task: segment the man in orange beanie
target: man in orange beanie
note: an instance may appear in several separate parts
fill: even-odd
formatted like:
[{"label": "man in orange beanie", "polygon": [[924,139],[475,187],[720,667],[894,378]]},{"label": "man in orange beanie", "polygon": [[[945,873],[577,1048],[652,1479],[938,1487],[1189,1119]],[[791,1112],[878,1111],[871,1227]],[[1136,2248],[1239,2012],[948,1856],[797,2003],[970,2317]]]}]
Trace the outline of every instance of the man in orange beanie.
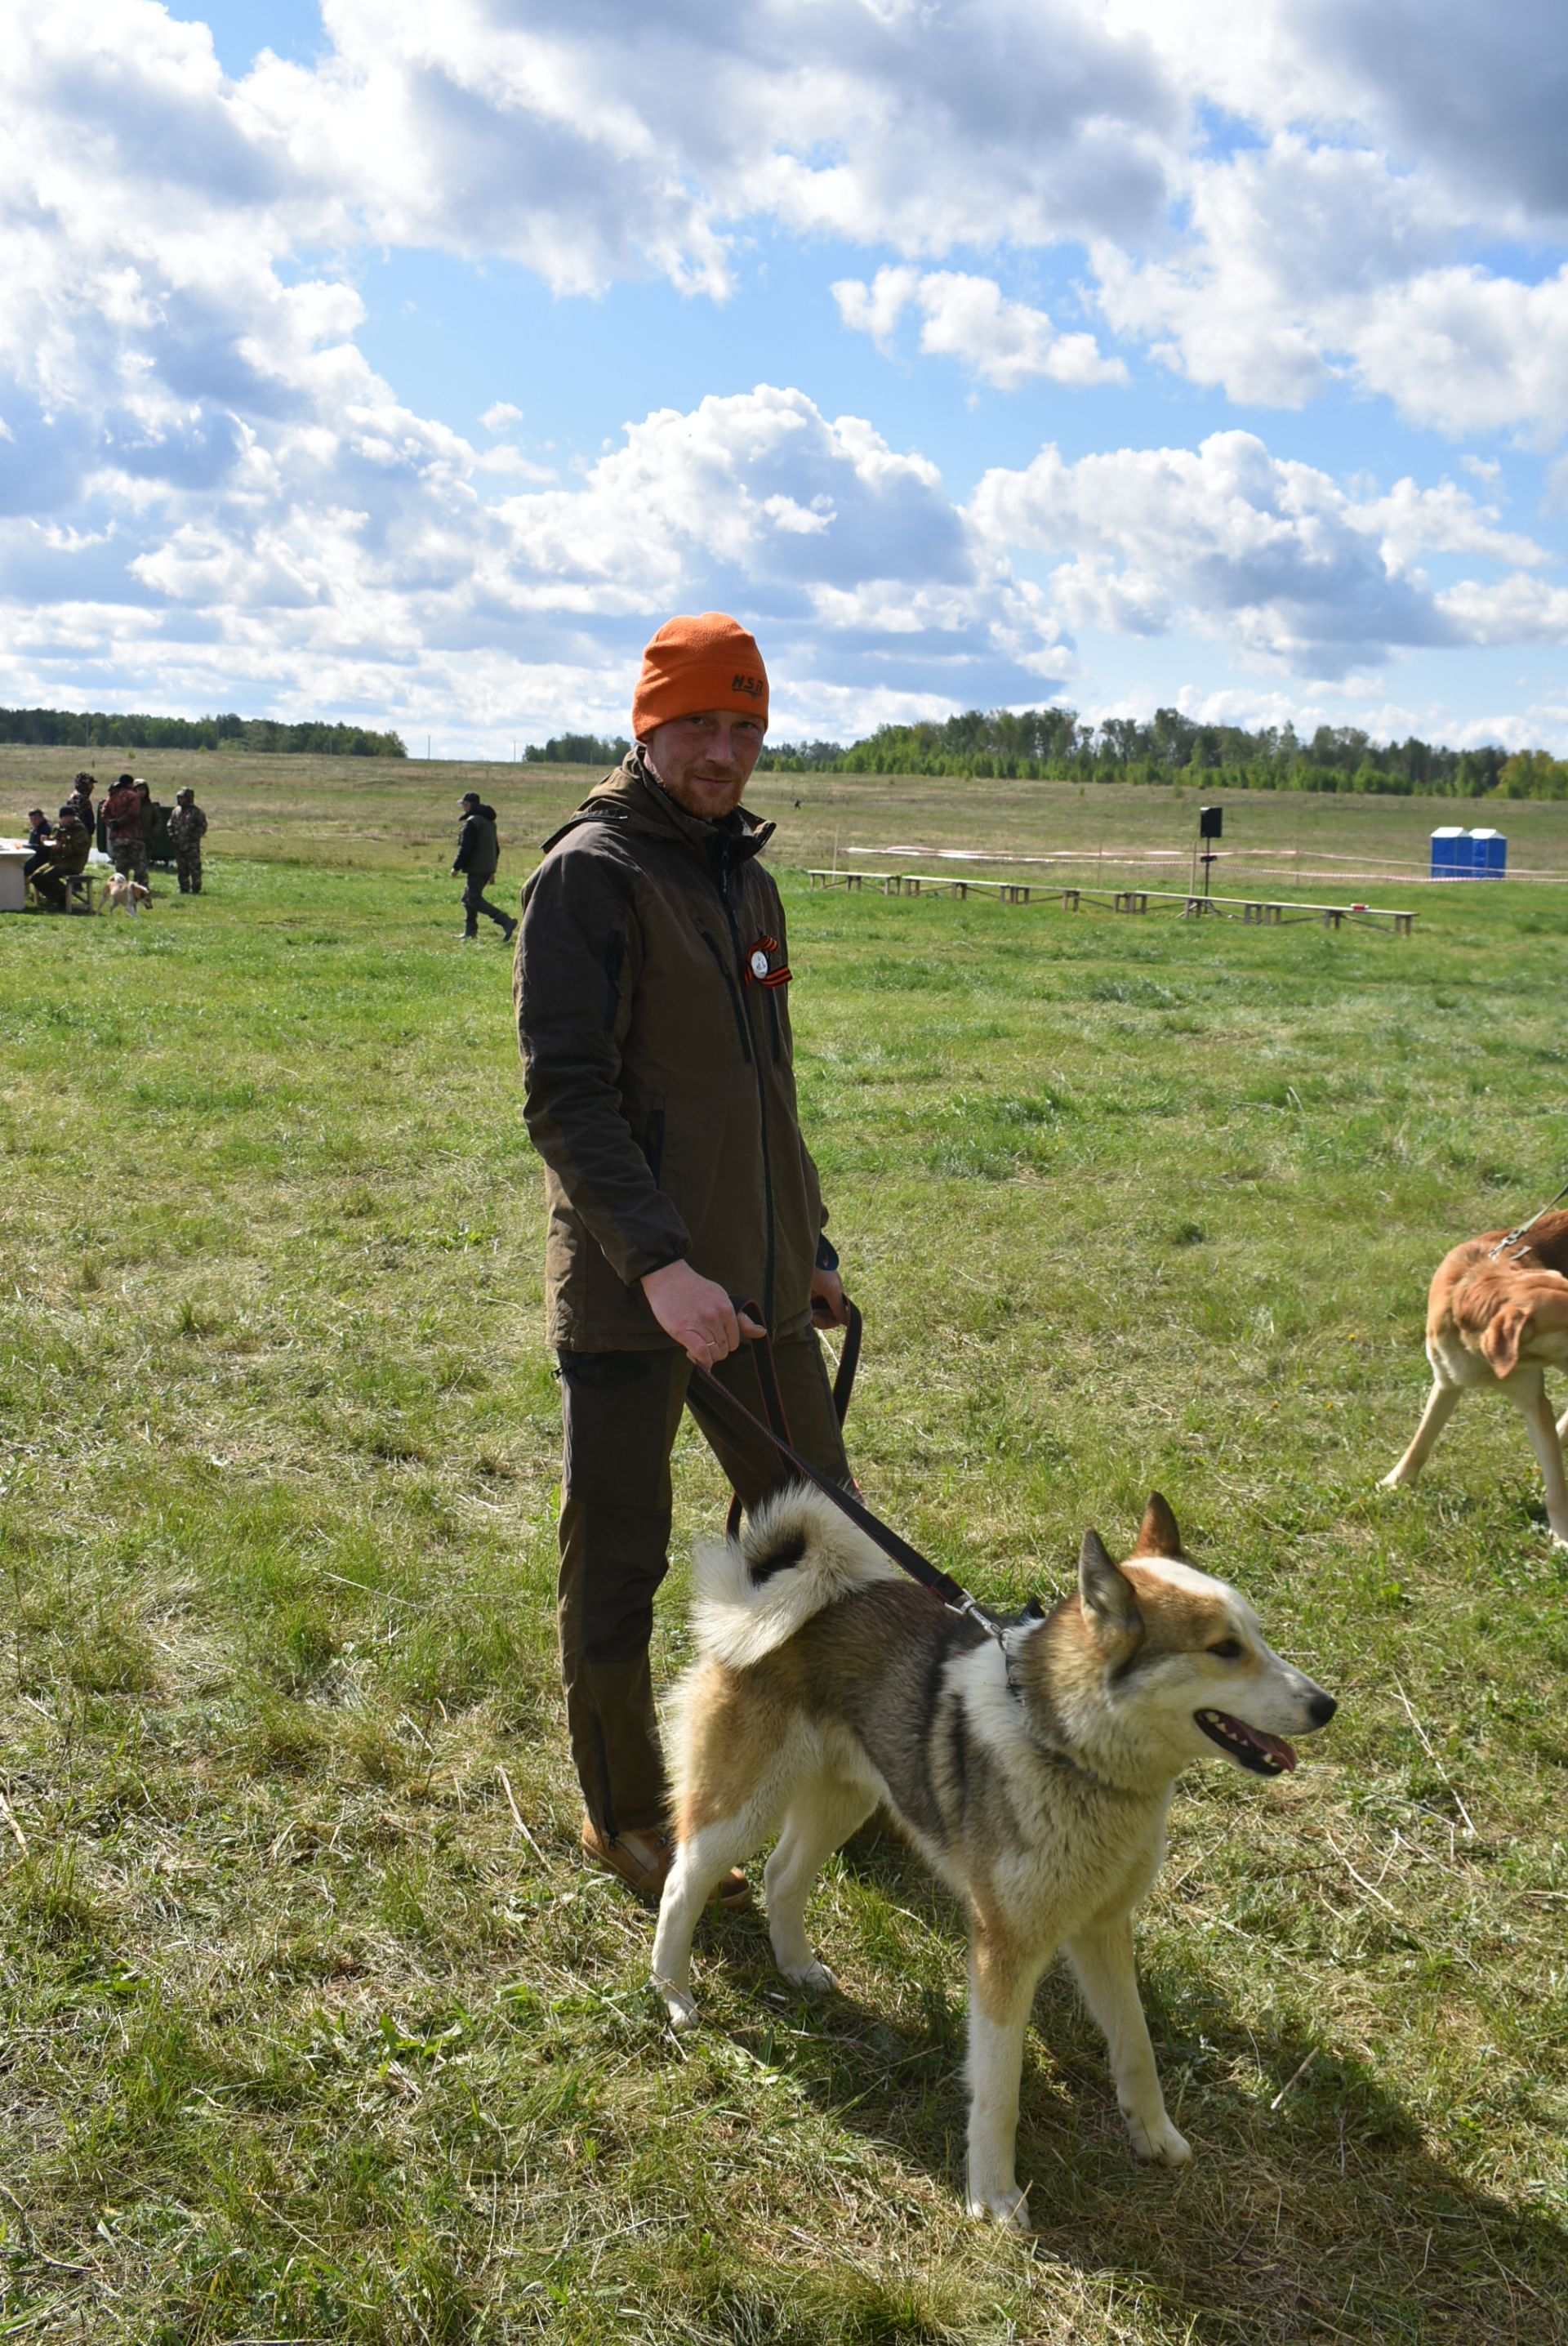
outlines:
[{"label": "man in orange beanie", "polygon": [[[670,1864],[667,1784],[654,1708],[648,1655],[655,1594],[667,1569],[671,1508],[669,1455],[686,1406],[748,1510],[787,1478],[764,1437],[739,1438],[691,1372],[708,1367],[756,1412],[758,1385],[731,1297],[755,1299],[772,1335],[786,1413],[796,1446],[832,1479],[850,1480],[814,1324],[842,1324],[845,1306],[815,1169],[799,1128],[793,1070],[785,920],[778,889],[759,853],[773,831],[739,804],[766,735],[769,679],[756,640],[730,617],[672,618],[647,644],[632,708],[636,746],[551,841],[524,893],[515,990],[528,1131],[547,1168],[546,1336],[558,1352],[565,1427],[558,1617],[569,1731],[586,1810],[581,1838],[589,1856],[655,1899]],[[727,1907],[745,1903],[748,1888],[738,1872],[717,1893]]]}]

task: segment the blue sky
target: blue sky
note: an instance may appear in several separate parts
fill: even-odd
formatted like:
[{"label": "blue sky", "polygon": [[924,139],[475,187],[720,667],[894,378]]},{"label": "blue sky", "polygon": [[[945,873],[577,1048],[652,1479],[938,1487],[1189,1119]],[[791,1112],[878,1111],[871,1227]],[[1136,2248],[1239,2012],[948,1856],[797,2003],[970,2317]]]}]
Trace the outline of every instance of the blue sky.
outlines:
[{"label": "blue sky", "polygon": [[0,320],[0,700],[354,718],[480,754],[569,728],[622,729],[641,643],[671,610],[730,607],[758,628],[773,676],[774,733],[852,737],[888,719],[1057,700],[1096,717],[1176,702],[1198,715],[1568,747],[1568,307],[1564,21],[1535,0],[1491,15],[1451,0],[760,0],[722,20],[697,0],[231,1],[184,13],[143,0],[63,0],[12,44],[0,215],[12,298]]}]

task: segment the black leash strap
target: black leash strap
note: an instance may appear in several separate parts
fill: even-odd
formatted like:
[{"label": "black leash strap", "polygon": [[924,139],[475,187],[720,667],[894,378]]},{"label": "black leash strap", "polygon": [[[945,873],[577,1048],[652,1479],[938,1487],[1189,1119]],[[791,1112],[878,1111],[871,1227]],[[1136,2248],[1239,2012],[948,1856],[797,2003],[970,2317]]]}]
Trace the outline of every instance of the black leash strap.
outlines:
[{"label": "black leash strap", "polygon": [[[832,1387],[832,1400],[838,1424],[842,1430],[848,1414],[861,1348],[863,1319],[859,1308],[846,1297],[844,1300],[847,1316],[844,1339]],[[769,1341],[763,1341],[751,1345],[751,1354],[770,1438],[790,1442],[791,1436]],[[738,1492],[733,1494],[727,1517],[727,1536],[733,1541],[738,1536],[744,1511]],[[732,1298],[734,1308],[763,1325],[761,1315],[755,1305]]]},{"label": "black leash strap", "polygon": [[[801,1479],[818,1489],[896,1565],[952,1610],[967,1616],[1001,1643],[1001,1625],[949,1574],[932,1563],[878,1517],[857,1496],[823,1474],[794,1446],[782,1424],[783,1413],[769,1337],[750,1340],[766,1410],[770,1417],[777,1412],[780,1426],[766,1423],[703,1366],[694,1369],[721,1409],[765,1436]],[[834,1402],[842,1424],[860,1352],[860,1315],[853,1306],[845,1346],[849,1372],[842,1355],[834,1389]],[[737,1303],[737,1310],[759,1325],[766,1324],[755,1303]],[[738,1501],[732,1505],[730,1536],[738,1519]]]}]

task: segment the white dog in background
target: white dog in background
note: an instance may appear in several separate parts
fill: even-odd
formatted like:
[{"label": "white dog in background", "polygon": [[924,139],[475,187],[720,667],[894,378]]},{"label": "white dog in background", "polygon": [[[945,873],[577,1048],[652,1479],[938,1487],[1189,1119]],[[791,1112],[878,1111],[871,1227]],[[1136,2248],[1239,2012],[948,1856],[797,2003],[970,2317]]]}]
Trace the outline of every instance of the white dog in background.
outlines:
[{"label": "white dog in background", "polygon": [[137,914],[149,906],[151,900],[149,890],[139,882],[117,872],[105,883],[101,913],[110,913],[122,910],[133,915]]}]

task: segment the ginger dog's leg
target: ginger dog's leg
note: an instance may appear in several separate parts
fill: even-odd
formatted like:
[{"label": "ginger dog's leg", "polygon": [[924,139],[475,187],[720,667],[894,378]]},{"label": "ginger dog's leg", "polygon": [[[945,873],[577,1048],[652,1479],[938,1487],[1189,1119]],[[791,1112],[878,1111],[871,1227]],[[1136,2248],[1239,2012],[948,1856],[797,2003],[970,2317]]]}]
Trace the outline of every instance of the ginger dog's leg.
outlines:
[{"label": "ginger dog's leg", "polygon": [[1381,1481],[1379,1487],[1390,1488],[1414,1482],[1461,1399],[1463,1388],[1439,1380],[1433,1384],[1414,1438],[1395,1467]]},{"label": "ginger dog's leg", "polygon": [[1543,1474],[1550,1527],[1554,1544],[1568,1546],[1568,1478],[1565,1474],[1563,1444],[1545,1391],[1543,1376],[1537,1372],[1532,1388],[1526,1392],[1510,1392],[1525,1418],[1526,1428]]}]

